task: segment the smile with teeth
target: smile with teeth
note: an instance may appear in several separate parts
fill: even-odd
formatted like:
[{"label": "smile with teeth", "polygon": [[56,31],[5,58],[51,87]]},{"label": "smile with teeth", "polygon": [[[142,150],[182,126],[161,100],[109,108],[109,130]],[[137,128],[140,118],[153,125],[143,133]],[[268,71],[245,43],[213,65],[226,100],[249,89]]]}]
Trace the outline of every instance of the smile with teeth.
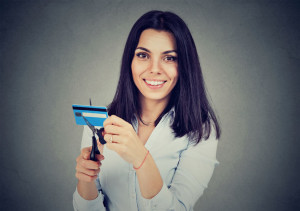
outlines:
[{"label": "smile with teeth", "polygon": [[152,86],[158,86],[163,84],[167,81],[156,81],[158,80],[153,81],[144,79],[144,81],[148,84]]}]

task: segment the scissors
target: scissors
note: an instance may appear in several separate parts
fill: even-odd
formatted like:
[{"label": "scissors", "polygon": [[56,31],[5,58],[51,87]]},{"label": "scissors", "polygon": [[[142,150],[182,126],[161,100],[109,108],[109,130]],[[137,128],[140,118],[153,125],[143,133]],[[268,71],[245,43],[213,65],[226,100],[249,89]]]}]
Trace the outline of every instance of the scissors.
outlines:
[{"label": "scissors", "polygon": [[[98,150],[97,143],[95,135],[95,132],[99,138],[99,140],[102,145],[106,144],[106,141],[105,141],[103,136],[104,128],[98,129],[95,128],[80,112],[79,115],[81,115],[86,123],[93,133],[92,142],[92,148],[90,156],[90,160],[97,161],[96,156],[96,154],[100,154],[100,151]],[[91,103],[91,98],[90,101],[90,106],[92,106]]]}]

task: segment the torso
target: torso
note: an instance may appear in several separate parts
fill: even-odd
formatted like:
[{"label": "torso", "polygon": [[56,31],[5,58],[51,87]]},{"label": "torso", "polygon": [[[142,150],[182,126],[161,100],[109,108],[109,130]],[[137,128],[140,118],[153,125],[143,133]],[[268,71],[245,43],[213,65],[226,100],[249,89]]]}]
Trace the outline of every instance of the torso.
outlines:
[{"label": "torso", "polygon": [[151,134],[155,127],[156,126],[146,126],[142,124],[139,124],[138,131],[138,136],[142,142],[143,144],[144,145],[145,145]]},{"label": "torso", "polygon": [[[107,200],[107,206],[113,210],[147,210],[143,208],[145,200],[138,189],[139,185],[136,173],[132,165],[127,162],[114,151],[105,148],[103,154],[106,159],[102,162],[101,171],[98,181]],[[158,123],[156,127],[152,126],[138,125],[138,120],[132,122],[133,126],[137,131],[138,136],[142,142],[149,151],[156,165],[165,184],[168,186],[172,183],[173,178],[180,159],[181,152],[187,149],[188,145],[188,140],[185,136],[178,138],[174,137],[173,131],[170,127],[170,123],[172,120],[171,116],[166,114],[166,116]],[[92,133],[87,126],[86,129],[90,135],[84,137],[86,143],[90,145]]]}]

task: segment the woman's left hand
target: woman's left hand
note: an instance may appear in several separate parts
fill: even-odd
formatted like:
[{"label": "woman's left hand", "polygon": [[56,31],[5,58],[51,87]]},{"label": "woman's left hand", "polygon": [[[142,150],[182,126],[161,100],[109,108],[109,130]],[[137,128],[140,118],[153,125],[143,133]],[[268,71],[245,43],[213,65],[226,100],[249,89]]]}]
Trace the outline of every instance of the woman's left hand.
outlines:
[{"label": "woman's left hand", "polygon": [[138,167],[142,163],[144,158],[147,153],[147,149],[146,149],[133,128],[131,124],[120,118],[114,115],[112,115],[104,121],[104,129],[105,133],[104,138],[107,143],[106,144],[107,148],[116,152],[126,161],[130,163],[135,167]]}]

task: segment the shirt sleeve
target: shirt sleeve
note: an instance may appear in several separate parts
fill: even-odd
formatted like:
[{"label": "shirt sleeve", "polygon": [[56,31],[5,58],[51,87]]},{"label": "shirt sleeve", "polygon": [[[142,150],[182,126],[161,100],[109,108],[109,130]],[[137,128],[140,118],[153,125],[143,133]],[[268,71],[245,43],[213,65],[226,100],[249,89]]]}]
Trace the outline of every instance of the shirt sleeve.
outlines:
[{"label": "shirt sleeve", "polygon": [[182,152],[177,168],[172,181],[170,185],[163,184],[163,186],[159,193],[151,199],[144,199],[144,204],[150,210],[192,210],[195,204],[199,198],[203,193],[204,189],[207,188],[209,182],[212,176],[215,166],[220,163],[216,159],[216,155],[217,145],[218,141],[211,136],[208,140],[204,141],[204,140],[195,146],[191,143],[186,150]]},{"label": "shirt sleeve", "polygon": [[[77,187],[73,195],[73,206],[74,210],[79,211],[83,210],[98,211],[105,211],[106,209],[103,203],[104,199],[104,196],[101,190],[101,186],[100,184],[99,177],[98,177],[95,182],[98,190],[98,195],[96,199],[92,200],[87,200],[81,197],[77,190]],[[81,145],[81,149],[92,145],[92,141],[91,143],[92,137],[92,133],[87,126],[84,126],[83,134],[82,139]]]},{"label": "shirt sleeve", "polygon": [[83,211],[87,210],[92,211],[105,211],[106,209],[103,204],[103,201],[104,197],[101,191],[98,192],[98,196],[96,199],[92,200],[85,200],[85,199],[81,197],[76,188],[76,190],[73,195],[73,207],[75,211]]}]

